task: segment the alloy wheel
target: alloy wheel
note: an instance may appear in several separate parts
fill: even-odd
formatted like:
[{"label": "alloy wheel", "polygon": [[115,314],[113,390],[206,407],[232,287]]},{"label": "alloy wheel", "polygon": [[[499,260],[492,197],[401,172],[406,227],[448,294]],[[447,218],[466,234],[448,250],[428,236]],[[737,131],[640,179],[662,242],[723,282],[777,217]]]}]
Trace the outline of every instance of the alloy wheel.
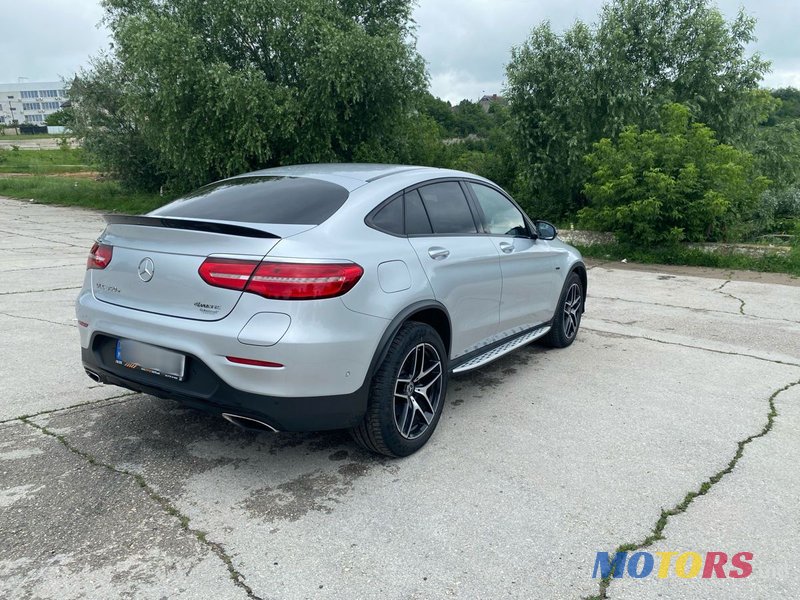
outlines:
[{"label": "alloy wheel", "polygon": [[570,287],[566,295],[564,306],[563,330],[567,339],[572,339],[577,332],[580,319],[580,313],[582,306],[582,297],[580,285],[574,282]]},{"label": "alloy wheel", "polygon": [[394,400],[393,404],[395,424],[399,433],[406,439],[416,439],[427,431],[433,421],[442,398],[442,361],[435,347],[428,343],[420,343],[407,354],[402,363],[394,388]]}]

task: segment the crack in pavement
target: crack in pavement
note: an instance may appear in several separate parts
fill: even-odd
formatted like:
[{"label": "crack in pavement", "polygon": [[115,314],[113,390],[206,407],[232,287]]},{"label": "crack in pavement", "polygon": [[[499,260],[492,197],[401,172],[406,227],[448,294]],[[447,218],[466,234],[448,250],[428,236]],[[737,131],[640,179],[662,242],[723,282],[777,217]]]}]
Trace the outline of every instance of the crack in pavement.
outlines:
[{"label": "crack in pavement", "polygon": [[21,234],[13,232],[0,229],[0,233],[4,233],[9,235],[13,235],[18,237],[34,239],[50,243],[73,247],[78,248],[84,248],[84,246],[67,242],[59,241],[27,234]]},{"label": "crack in pavement", "polygon": [[0,296],[25,294],[50,292],[68,290],[79,290],[83,286],[72,286],[68,287],[53,288],[38,290],[29,290],[9,292],[0,292]]},{"label": "crack in pavement", "polygon": [[[742,299],[728,292],[723,292],[722,289],[732,280],[728,280],[722,284],[722,285],[715,289],[713,291],[721,294],[737,301],[740,303],[739,312],[741,315],[745,315],[747,316],[744,309],[745,309],[746,302]],[[779,320],[784,320],[783,318]]]},{"label": "crack in pavement", "polygon": [[110,404],[108,406],[125,402],[121,399],[140,394],[137,392],[128,392],[121,394],[96,400],[85,401],[64,407],[43,410],[36,413],[23,415],[11,418],[0,420],[0,425],[6,424],[18,421],[55,413],[94,405],[115,400],[121,401]]},{"label": "crack in pavement", "polygon": [[0,269],[0,273],[10,273],[26,271],[38,271],[59,268],[67,268],[74,267],[78,268],[81,267],[80,263],[68,263],[70,264],[51,265],[39,267],[32,267],[18,268],[3,270]]},{"label": "crack in pavement", "polygon": [[739,352],[723,350],[664,340],[647,336],[604,331],[600,329],[595,329],[584,325],[582,329],[610,337],[620,337],[632,339],[640,339],[666,345],[670,345],[699,350],[720,354],[750,358],[770,363],[800,368],[800,362],[796,363],[777,359],[772,359],[761,356]]},{"label": "crack in pavement", "polygon": [[725,292],[719,292],[740,302],[739,312],[721,310],[672,304],[629,299],[591,294],[587,299],[593,299],[593,298],[606,300],[648,305],[688,310],[696,312],[709,313],[716,313],[730,315],[743,315],[750,319],[758,320],[787,322],[800,325],[800,321],[776,317],[765,317],[756,315],[748,314],[744,312],[745,301],[739,298]]},{"label": "crack in pavement", "polygon": [[77,326],[70,323],[65,323],[34,317],[25,316],[12,314],[6,312],[0,311],[0,315],[6,316],[12,318],[37,321],[47,323],[59,325],[74,328]]},{"label": "crack in pavement", "polygon": [[166,497],[160,494],[139,474],[103,461],[71,444],[64,435],[58,434],[50,430],[46,427],[33,422],[27,417],[23,417],[19,420],[44,434],[57,440],[68,450],[94,466],[103,468],[111,472],[131,478],[166,514],[176,519],[182,529],[196,538],[200,544],[204,546],[223,562],[233,583],[244,591],[248,597],[254,600],[262,600],[244,580],[244,576],[236,569],[231,558],[221,544],[208,539],[207,532],[191,527],[189,517],[184,514]]},{"label": "crack in pavement", "polygon": [[[650,546],[655,542],[666,538],[663,533],[671,517],[684,513],[697,497],[705,495],[726,475],[733,471],[744,453],[745,447],[756,439],[766,436],[772,429],[775,419],[778,415],[775,403],[776,398],[782,393],[800,384],[800,380],[788,384],[772,393],[768,399],[768,406],[767,421],[760,431],[738,442],[735,454],[725,467],[700,484],[697,490],[691,491],[686,494],[683,500],[667,511],[662,508],[660,517],[656,522],[648,536],[639,542],[619,545],[612,553],[639,551]],[[614,575],[614,566],[612,572],[600,581],[597,595],[584,598],[584,600],[606,600],[608,589],[613,581]]]}]

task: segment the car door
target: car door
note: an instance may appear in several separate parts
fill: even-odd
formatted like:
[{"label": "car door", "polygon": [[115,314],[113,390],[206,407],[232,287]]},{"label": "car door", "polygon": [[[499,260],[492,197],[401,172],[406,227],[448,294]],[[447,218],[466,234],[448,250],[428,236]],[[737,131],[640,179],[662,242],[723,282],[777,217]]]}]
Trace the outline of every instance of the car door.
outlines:
[{"label": "car door", "polygon": [[421,186],[405,192],[405,212],[406,234],[419,259],[432,287],[436,299],[444,305],[449,312],[452,329],[451,358],[455,358],[477,349],[492,340],[498,332],[502,283],[498,250],[490,238],[478,232],[478,223],[460,183],[456,181],[440,181]]},{"label": "car door", "polygon": [[500,311],[499,332],[508,335],[547,322],[552,319],[560,292],[561,275],[559,270],[565,251],[532,235],[528,224],[519,208],[506,196],[494,188],[475,182],[468,182],[467,186],[482,214],[483,229],[500,254],[500,265],[503,283]]}]

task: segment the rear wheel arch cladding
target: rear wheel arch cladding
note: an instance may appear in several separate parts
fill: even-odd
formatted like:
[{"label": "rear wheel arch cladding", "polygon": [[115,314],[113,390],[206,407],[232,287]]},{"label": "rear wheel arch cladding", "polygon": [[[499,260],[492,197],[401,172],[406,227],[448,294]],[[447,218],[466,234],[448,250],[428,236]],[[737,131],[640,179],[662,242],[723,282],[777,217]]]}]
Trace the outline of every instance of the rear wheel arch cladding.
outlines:
[{"label": "rear wheel arch cladding", "polygon": [[[410,321],[420,322],[431,326],[439,335],[445,347],[447,355],[443,358],[449,363],[450,344],[452,337],[452,325],[450,317],[444,306],[435,301],[422,301],[411,305],[399,313],[389,324],[380,340],[372,362],[367,373],[367,380],[371,381],[380,364],[384,361],[389,350],[391,343],[404,324]],[[423,315],[430,315],[435,312],[441,314],[441,319],[438,324],[432,324],[429,319],[423,318]],[[446,326],[446,331],[442,331],[442,326]]]}]

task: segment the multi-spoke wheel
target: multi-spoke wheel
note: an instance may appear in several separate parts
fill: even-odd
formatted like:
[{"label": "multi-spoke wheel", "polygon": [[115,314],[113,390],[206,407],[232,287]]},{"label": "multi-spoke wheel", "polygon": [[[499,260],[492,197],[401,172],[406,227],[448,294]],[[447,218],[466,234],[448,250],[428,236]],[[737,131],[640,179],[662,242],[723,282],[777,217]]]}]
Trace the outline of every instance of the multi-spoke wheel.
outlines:
[{"label": "multi-spoke wheel", "polygon": [[546,344],[554,347],[561,348],[569,346],[574,340],[580,326],[584,303],[582,282],[577,273],[572,273],[568,278],[564,286],[553,320],[550,332],[542,339]]},{"label": "multi-spoke wheel", "polygon": [[440,356],[436,349],[430,343],[421,343],[410,351],[403,362],[395,384],[394,395],[394,415],[396,428],[405,439],[413,440],[426,432],[438,410],[442,394],[442,364]]},{"label": "multi-spoke wheel", "polygon": [[447,353],[440,337],[432,327],[422,323],[408,322],[401,327],[391,344],[385,358],[373,378],[367,411],[361,424],[352,430],[353,437],[366,448],[384,454],[397,457],[410,455],[424,445],[433,433],[443,409],[448,377]]}]

